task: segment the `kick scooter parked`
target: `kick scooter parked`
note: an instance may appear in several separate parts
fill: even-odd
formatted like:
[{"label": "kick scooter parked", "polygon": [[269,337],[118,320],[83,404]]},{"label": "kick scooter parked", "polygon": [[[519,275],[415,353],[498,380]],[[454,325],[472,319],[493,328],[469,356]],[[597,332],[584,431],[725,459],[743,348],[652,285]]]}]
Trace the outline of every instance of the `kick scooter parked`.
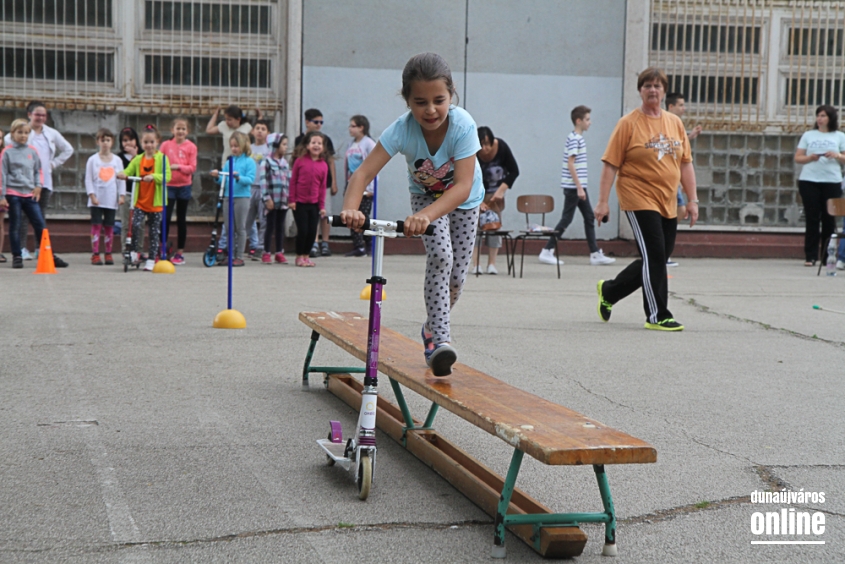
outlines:
[{"label": "kick scooter parked", "polygon": [[[375,247],[373,255],[372,277],[366,282],[371,285],[370,292],[368,328],[368,345],[361,406],[355,432],[345,443],[340,421],[330,421],[330,431],[328,437],[317,441],[326,454],[329,465],[338,465],[349,472],[357,483],[358,495],[361,500],[367,500],[373,481],[376,458],[376,420],[378,388],[378,366],[381,308],[383,288],[387,281],[382,276],[382,267],[385,237],[395,238],[404,231],[403,221],[388,221],[369,219],[365,222],[363,234],[373,237]],[[304,385],[307,386],[307,378],[310,360],[317,340],[313,340],[308,352],[304,373]],[[332,226],[343,227],[344,225],[339,216],[332,216],[327,219]],[[434,232],[434,226],[430,225],[425,234],[431,236]]]},{"label": "kick scooter parked", "polygon": [[[210,244],[203,256],[203,264],[207,267],[215,266],[217,259],[218,231],[220,227],[220,215],[223,203],[225,186],[226,182],[221,182],[216,202],[215,220],[214,221]],[[227,178],[229,172],[219,171],[219,175]]]}]

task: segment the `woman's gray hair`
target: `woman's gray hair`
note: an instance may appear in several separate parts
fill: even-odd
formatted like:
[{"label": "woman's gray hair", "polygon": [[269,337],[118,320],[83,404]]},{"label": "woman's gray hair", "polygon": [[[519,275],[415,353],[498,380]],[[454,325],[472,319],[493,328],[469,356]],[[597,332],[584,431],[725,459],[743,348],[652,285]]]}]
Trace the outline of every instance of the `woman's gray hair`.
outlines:
[{"label": "woman's gray hair", "polygon": [[402,87],[401,94],[407,103],[411,94],[411,86],[413,82],[420,81],[426,81],[443,80],[447,89],[453,97],[457,98],[457,93],[453,83],[451,71],[445,60],[437,54],[428,52],[430,53],[423,53],[413,56],[405,65],[402,75]]}]

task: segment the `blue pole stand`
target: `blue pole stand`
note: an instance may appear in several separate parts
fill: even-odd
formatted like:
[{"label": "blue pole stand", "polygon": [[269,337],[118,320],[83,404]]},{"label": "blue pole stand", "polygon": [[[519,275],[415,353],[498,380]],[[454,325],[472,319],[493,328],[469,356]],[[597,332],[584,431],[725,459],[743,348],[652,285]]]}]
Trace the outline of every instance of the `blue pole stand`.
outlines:
[{"label": "blue pole stand", "polygon": [[228,253],[228,290],[227,294],[228,302],[228,308],[222,311],[215,316],[213,323],[213,328],[236,329],[241,329],[246,328],[246,321],[243,315],[239,311],[232,309],[233,263],[233,250],[235,242],[233,236],[233,230],[234,208],[233,204],[234,170],[233,165],[234,161],[234,157],[229,157],[228,162],[228,219],[227,223]]},{"label": "blue pole stand", "polygon": [[155,265],[153,269],[153,273],[164,274],[173,274],[176,270],[174,265],[167,258],[167,251],[166,247],[167,235],[167,170],[168,164],[166,155],[162,155],[162,197],[163,205],[161,226],[162,227],[160,260]]}]

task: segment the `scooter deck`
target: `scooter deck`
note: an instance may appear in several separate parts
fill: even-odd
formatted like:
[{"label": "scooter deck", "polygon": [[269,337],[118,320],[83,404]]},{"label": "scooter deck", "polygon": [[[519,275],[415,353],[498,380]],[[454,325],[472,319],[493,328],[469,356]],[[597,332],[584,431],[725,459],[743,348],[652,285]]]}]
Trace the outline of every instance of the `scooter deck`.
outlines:
[{"label": "scooter deck", "polygon": [[325,451],[326,455],[345,470],[349,470],[352,466],[354,462],[345,456],[346,443],[335,443],[327,439],[320,439],[315,442]]}]

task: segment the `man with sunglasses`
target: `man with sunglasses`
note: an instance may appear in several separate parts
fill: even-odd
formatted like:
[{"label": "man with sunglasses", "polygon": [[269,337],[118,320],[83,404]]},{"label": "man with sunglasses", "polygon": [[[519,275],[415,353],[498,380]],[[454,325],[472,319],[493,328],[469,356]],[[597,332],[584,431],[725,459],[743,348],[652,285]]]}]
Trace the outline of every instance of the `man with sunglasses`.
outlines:
[{"label": "man with sunglasses", "polygon": [[[327,217],[332,215],[331,204],[331,196],[337,194],[335,160],[334,156],[335,152],[332,141],[328,136],[324,134],[326,139],[326,148],[329,154],[326,187],[330,192],[326,194],[326,217],[321,218],[321,226],[322,244],[315,240],[310,253],[310,257],[325,256],[332,256],[328,245],[330,228]],[[305,111],[305,123],[306,131],[297,136],[295,140],[295,146],[299,145],[307,133],[314,131],[321,131],[324,121],[322,111],[313,108]]]}]

